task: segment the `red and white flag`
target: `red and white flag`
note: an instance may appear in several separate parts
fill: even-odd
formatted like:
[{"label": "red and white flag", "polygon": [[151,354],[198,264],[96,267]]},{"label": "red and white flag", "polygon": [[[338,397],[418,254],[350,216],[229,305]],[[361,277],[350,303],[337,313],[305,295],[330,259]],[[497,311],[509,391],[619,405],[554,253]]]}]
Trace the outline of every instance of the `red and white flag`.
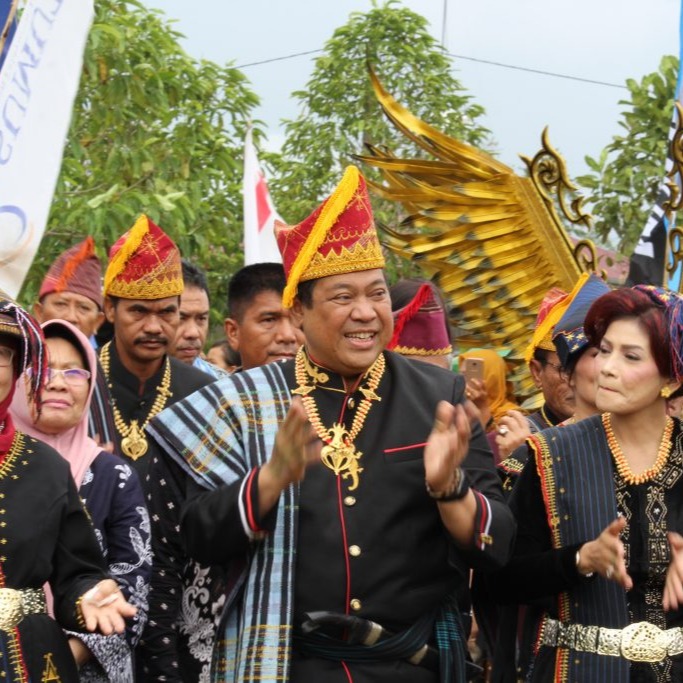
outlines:
[{"label": "red and white flag", "polygon": [[265,179],[259,165],[257,154],[252,139],[252,131],[249,127],[245,140],[244,163],[243,199],[244,227],[244,265],[266,262],[276,262],[281,263],[282,259],[278,249],[274,233],[274,226],[275,220],[282,220],[276,212],[271,199]]}]

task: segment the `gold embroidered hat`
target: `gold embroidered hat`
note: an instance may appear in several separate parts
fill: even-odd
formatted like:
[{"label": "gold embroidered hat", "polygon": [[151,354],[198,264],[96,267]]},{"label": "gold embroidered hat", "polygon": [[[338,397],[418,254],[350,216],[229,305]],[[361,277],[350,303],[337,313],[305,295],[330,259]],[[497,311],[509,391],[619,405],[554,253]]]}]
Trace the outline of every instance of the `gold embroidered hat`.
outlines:
[{"label": "gold embroidered hat", "polygon": [[123,235],[110,249],[109,261],[104,280],[104,295],[130,299],[153,300],[180,295],[184,290],[180,253],[176,245],[161,228],[142,214],[130,230]]},{"label": "gold embroidered hat", "polygon": [[548,291],[543,300],[538,314],[532,339],[525,352],[525,359],[527,363],[532,359],[536,349],[541,349],[551,351],[556,350],[552,340],[554,326],[564,314],[570,302],[566,291],[556,287]]},{"label": "gold embroidered hat", "polygon": [[377,235],[365,179],[356,167],[349,165],[336,189],[313,213],[297,225],[291,227],[276,220],[275,231],[278,246],[282,256],[287,282],[283,295],[283,307],[291,307],[300,282],[338,274],[367,270],[384,267],[385,262]]}]

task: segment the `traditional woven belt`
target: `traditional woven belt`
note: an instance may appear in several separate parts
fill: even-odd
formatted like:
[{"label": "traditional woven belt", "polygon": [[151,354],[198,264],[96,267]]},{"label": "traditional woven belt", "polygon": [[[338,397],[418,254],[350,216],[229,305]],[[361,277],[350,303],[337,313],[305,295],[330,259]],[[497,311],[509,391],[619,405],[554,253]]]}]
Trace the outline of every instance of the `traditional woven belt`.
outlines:
[{"label": "traditional woven belt", "polygon": [[47,613],[47,608],[45,594],[42,588],[28,588],[22,589],[0,588],[0,630],[10,630],[14,628],[21,622],[24,617],[32,614]]},{"label": "traditional woven belt", "polygon": [[565,624],[557,620],[546,618],[543,624],[541,635],[541,644],[553,647],[559,647],[602,655],[622,657],[630,661],[647,662],[658,662],[669,656],[673,656],[683,653],[683,628],[680,627],[664,630],[648,622],[636,622],[622,629],[615,629],[596,626],[587,626],[575,624]]}]

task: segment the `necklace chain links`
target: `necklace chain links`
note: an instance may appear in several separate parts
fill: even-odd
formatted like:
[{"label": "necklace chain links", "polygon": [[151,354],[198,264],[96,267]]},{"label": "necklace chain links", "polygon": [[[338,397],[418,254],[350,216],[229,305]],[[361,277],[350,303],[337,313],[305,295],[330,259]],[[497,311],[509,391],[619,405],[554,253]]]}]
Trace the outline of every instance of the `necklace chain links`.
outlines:
[{"label": "necklace chain links", "polygon": [[[112,408],[115,426],[121,438],[121,450],[128,457],[135,461],[146,454],[148,447],[148,441],[144,431],[149,421],[163,409],[172,393],[170,390],[171,376],[170,360],[166,355],[163,377],[157,390],[155,399],[145,420],[141,423],[136,419],[131,420],[130,425],[126,423],[117,405],[116,400],[112,394]],[[110,378],[111,341],[102,347],[100,355],[100,362],[110,389],[112,389]]]},{"label": "necklace chain links", "polygon": [[366,374],[367,381],[357,389],[365,396],[358,405],[350,430],[336,422],[328,429],[324,425],[314,398],[310,394],[315,390],[318,383],[323,384],[329,380],[329,376],[310,363],[302,347],[297,353],[295,364],[295,376],[298,386],[291,393],[301,396],[309,420],[319,437],[324,443],[321,453],[321,460],[325,466],[344,479],[350,479],[349,491],[355,490],[359,483],[359,476],[363,470],[359,462],[362,455],[355,447],[353,442],[361,431],[373,402],[381,400],[376,391],[386,368],[385,356],[381,353]]}]

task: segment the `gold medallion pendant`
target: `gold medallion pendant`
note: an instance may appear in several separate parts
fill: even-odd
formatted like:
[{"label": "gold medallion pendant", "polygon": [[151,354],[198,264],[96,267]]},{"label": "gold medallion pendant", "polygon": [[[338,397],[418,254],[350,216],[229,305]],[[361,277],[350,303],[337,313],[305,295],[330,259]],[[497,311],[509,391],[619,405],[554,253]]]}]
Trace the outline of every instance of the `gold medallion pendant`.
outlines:
[{"label": "gold medallion pendant", "polygon": [[357,488],[359,481],[359,476],[364,469],[358,465],[363,452],[356,450],[353,443],[348,440],[349,432],[341,425],[335,423],[328,432],[330,439],[321,450],[321,460],[324,465],[333,471],[335,475],[341,475],[345,479],[352,479],[348,490],[352,491]]},{"label": "gold medallion pendant", "polygon": [[143,456],[148,451],[148,442],[144,434],[138,425],[137,420],[131,420],[128,434],[121,440],[121,446],[123,453],[134,461]]}]

